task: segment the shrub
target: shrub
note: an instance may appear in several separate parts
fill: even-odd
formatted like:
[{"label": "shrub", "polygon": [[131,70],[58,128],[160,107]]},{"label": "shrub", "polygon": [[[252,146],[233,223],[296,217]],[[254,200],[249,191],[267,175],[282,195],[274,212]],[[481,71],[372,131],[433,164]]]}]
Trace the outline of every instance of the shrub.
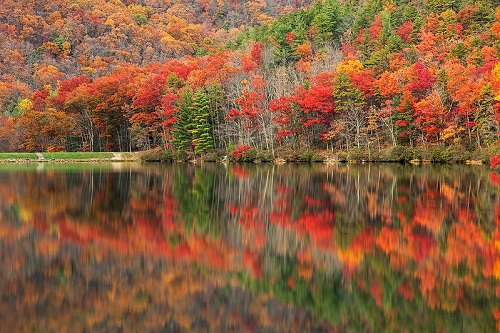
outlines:
[{"label": "shrub", "polygon": [[187,152],[183,150],[179,150],[175,156],[175,159],[178,161],[187,161],[189,156]]},{"label": "shrub", "polygon": [[256,149],[251,147],[251,148],[246,150],[243,152],[239,161],[242,162],[254,162],[256,159],[257,155],[257,151]]},{"label": "shrub", "polygon": [[216,162],[222,160],[225,154],[223,150],[219,150],[217,151],[211,151],[202,156],[202,161],[205,162]]},{"label": "shrub", "polygon": [[433,148],[430,154],[430,161],[434,163],[447,163],[451,161],[451,157],[447,148],[445,147],[437,147]]},{"label": "shrub", "polygon": [[145,162],[172,162],[174,158],[173,159],[174,156],[172,152],[161,149],[155,149],[144,152],[141,156],[141,160]]},{"label": "shrub", "polygon": [[406,162],[410,161],[413,157],[413,152],[411,148],[410,147],[398,146],[394,146],[388,153],[387,157],[387,161],[400,162]]},{"label": "shrub", "polygon": [[348,159],[350,161],[355,162],[359,162],[365,159],[365,154],[363,150],[359,147],[354,147],[349,150]]},{"label": "shrub", "polygon": [[337,156],[337,160],[340,162],[347,162],[348,158],[348,154],[345,152],[339,152]]},{"label": "shrub", "polygon": [[256,160],[257,158],[257,150],[254,148],[250,146],[246,145],[242,145],[237,147],[232,151],[230,153],[231,159],[232,161],[245,162],[252,162]]},{"label": "shrub", "polygon": [[480,160],[486,163],[491,162],[491,157],[493,157],[500,154],[500,145],[494,145],[485,148],[481,150],[477,150],[472,154],[474,159]]},{"label": "shrub", "polygon": [[295,155],[293,160],[297,162],[311,162],[313,158],[314,154],[312,151],[302,150],[298,151],[293,155]]},{"label": "shrub", "polygon": [[273,152],[265,150],[263,151],[261,151],[257,152],[256,156],[256,160],[263,162],[270,162],[274,160]]},{"label": "shrub", "polygon": [[459,145],[452,145],[454,146],[449,146],[447,149],[448,155],[449,157],[451,162],[459,163],[463,163],[468,160],[470,159],[471,155],[467,150],[466,148]]},{"label": "shrub", "polygon": [[313,153],[311,157],[310,162],[317,163],[315,162],[320,162],[320,163],[325,161],[326,160],[325,156],[323,156],[319,154]]}]

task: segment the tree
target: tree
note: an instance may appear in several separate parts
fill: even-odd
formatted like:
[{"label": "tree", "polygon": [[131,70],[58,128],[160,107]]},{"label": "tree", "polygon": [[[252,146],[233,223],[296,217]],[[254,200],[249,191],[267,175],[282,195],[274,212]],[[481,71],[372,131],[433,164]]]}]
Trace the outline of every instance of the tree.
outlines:
[{"label": "tree", "polygon": [[193,124],[192,119],[193,119],[192,98],[192,93],[189,89],[185,89],[182,93],[177,103],[176,121],[174,124],[174,128],[172,131],[173,140],[172,141],[173,147],[178,150],[183,151],[190,145],[194,154],[194,148],[192,144],[193,135],[192,137]]},{"label": "tree", "polygon": [[[341,8],[337,0],[328,0],[321,4],[319,11],[314,18],[312,22],[312,28],[316,30],[316,40],[321,44],[338,42],[341,30],[342,14]],[[319,1],[315,6],[318,6]]]},{"label": "tree", "polygon": [[[366,115],[364,109],[366,104],[363,93],[356,87],[352,83],[347,71],[341,70],[334,79],[334,85],[333,94],[335,101],[335,107],[338,113],[342,115],[343,120],[347,127],[344,133],[344,138],[347,148],[351,147],[353,141],[357,147],[361,147],[362,132],[366,125]],[[355,132],[354,138],[349,134]]]},{"label": "tree", "polygon": [[206,151],[214,148],[214,142],[212,134],[212,126],[210,123],[210,101],[209,97],[205,91],[198,91],[194,96],[192,110],[192,121],[193,125],[191,130],[192,138],[192,143],[194,146],[194,153],[205,153]]}]

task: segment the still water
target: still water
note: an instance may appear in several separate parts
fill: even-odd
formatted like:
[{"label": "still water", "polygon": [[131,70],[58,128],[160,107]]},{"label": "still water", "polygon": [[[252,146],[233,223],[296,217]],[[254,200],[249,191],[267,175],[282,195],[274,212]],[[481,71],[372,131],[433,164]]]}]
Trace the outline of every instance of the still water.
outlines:
[{"label": "still water", "polygon": [[44,165],[0,165],[0,332],[329,332],[494,332],[500,328],[500,178],[482,166],[310,165],[202,165],[61,165],[48,163]]}]

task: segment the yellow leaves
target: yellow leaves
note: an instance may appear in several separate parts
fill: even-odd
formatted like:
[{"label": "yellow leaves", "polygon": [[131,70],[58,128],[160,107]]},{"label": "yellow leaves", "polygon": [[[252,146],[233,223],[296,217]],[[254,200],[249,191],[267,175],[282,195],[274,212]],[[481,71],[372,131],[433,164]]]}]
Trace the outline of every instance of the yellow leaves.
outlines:
[{"label": "yellow leaves", "polygon": [[363,249],[359,248],[357,248],[351,249],[349,248],[344,251],[344,250],[339,249],[337,255],[338,253],[339,260],[347,266],[350,267],[356,267],[361,262],[364,257],[364,253]]},{"label": "yellow leaves", "polygon": [[69,56],[69,55],[71,51],[71,45],[68,41],[64,41],[66,42],[63,42],[61,46],[63,55],[65,56]]},{"label": "yellow leaves", "polygon": [[492,70],[491,75],[492,73],[492,79],[496,82],[500,82],[500,62],[497,62]]},{"label": "yellow leaves", "polygon": [[114,27],[115,25],[115,23],[113,19],[112,18],[108,18],[105,22],[104,24],[107,26]]},{"label": "yellow leaves", "polygon": [[347,58],[339,64],[337,68],[337,73],[343,72],[347,72],[348,74],[361,72],[364,68],[362,63],[358,60],[354,58]]},{"label": "yellow leaves", "polygon": [[[456,124],[453,124],[444,129],[441,135],[441,139],[442,141],[446,141],[446,140],[454,137],[464,131],[466,129],[463,127],[457,127]],[[456,140],[460,140],[459,136],[452,141],[456,142]]]},{"label": "yellow leaves", "polygon": [[80,70],[86,74],[87,76],[91,76],[92,73],[95,72],[95,69],[91,67],[86,66],[88,67],[82,67]]},{"label": "yellow leaves", "polygon": [[[495,95],[494,99],[497,101],[500,101],[500,88],[499,90],[500,84],[500,62],[497,62],[491,72],[493,85],[494,87]],[[499,24],[499,37],[500,35],[500,22]]]},{"label": "yellow leaves", "polygon": [[20,110],[21,114],[27,111],[31,111],[33,107],[33,104],[31,100],[27,99],[22,99],[18,104],[18,106]]},{"label": "yellow leaves", "polygon": [[150,17],[152,15],[153,11],[151,7],[134,4],[131,4],[127,7],[129,12],[133,15],[142,15],[146,17]]}]

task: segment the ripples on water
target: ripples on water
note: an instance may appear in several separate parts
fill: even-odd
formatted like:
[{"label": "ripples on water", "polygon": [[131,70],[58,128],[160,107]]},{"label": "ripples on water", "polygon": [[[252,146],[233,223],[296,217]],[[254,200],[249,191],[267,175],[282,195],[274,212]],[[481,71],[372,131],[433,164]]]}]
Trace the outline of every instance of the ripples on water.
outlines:
[{"label": "ripples on water", "polygon": [[398,331],[490,332],[500,329],[500,233],[500,185],[485,167],[473,166],[337,165],[333,166],[287,165],[205,165],[196,167],[189,165],[67,165],[47,164],[42,166],[0,166],[0,328],[10,331],[70,331],[223,332],[344,331],[365,332]]}]

